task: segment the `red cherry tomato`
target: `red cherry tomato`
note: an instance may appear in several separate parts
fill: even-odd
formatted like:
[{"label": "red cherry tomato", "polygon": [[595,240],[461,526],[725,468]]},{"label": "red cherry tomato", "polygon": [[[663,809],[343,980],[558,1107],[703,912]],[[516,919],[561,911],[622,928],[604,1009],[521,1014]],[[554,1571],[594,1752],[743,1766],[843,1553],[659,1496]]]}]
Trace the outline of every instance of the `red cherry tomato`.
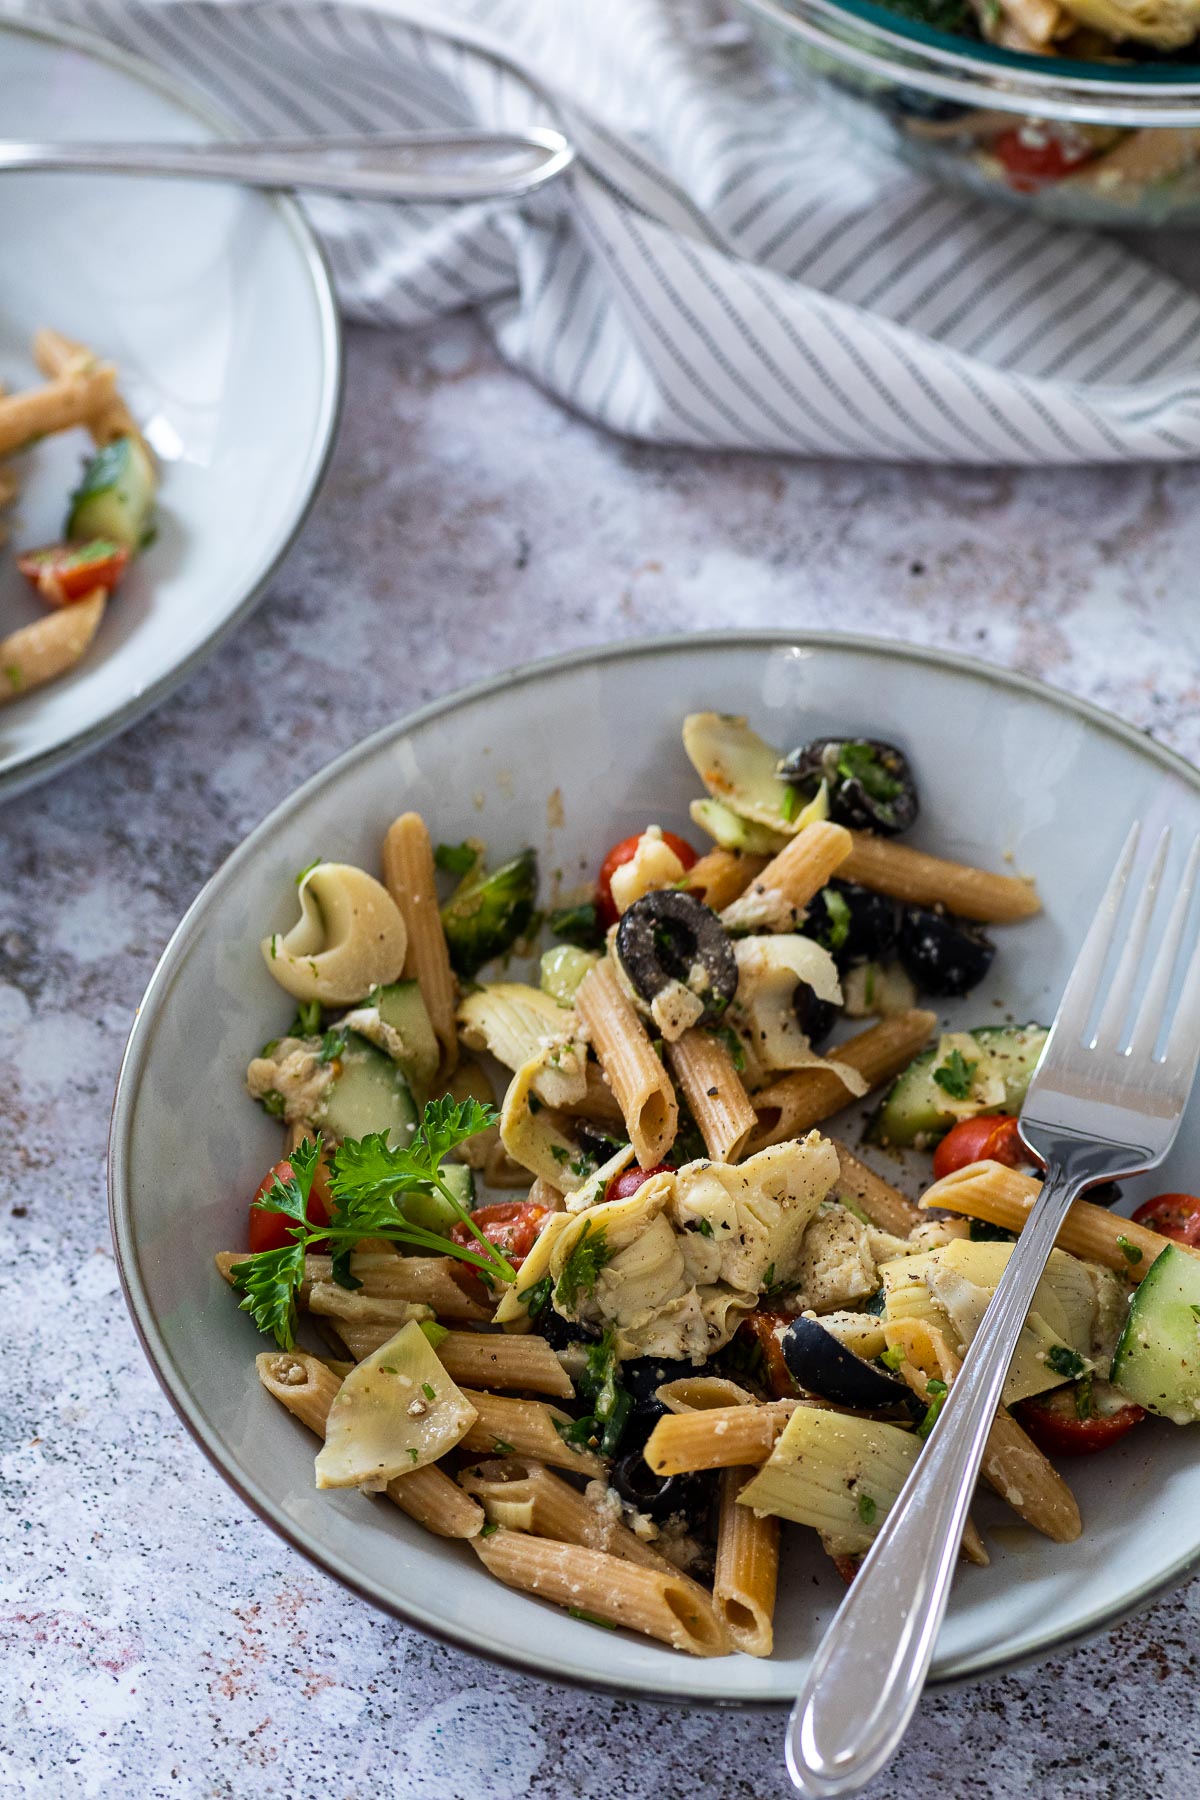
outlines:
[{"label": "red cherry tomato", "polygon": [[[291,1243],[290,1227],[293,1222],[284,1213],[274,1210],[264,1210],[252,1202],[249,1214],[248,1237],[250,1253],[283,1248]],[[318,1226],[326,1224],[331,1216],[323,1163],[318,1165],[309,1196],[307,1215],[311,1225]],[[285,1159],[274,1165],[256,1191],[254,1203],[264,1199],[276,1180],[285,1182],[293,1178],[294,1171],[289,1160]]]},{"label": "red cherry tomato", "polygon": [[1092,147],[1081,138],[1065,137],[1055,133],[1047,126],[1039,123],[1023,125],[1003,133],[993,140],[990,147],[1003,166],[1009,187],[1020,193],[1034,193],[1041,187],[1055,183],[1089,160],[1094,154]]},{"label": "red cherry tomato", "polygon": [[828,1552],[836,1570],[846,1586],[850,1585],[856,1576],[861,1566],[863,1559],[863,1553],[838,1553]]},{"label": "red cherry tomato", "polygon": [[[471,1216],[484,1237],[505,1255],[515,1268],[519,1268],[540,1232],[544,1220],[550,1216],[549,1209],[534,1202],[509,1202],[489,1205],[476,1209]],[[464,1222],[453,1226],[451,1237],[454,1242],[467,1248],[477,1245],[477,1241]]]},{"label": "red cherry tomato", "polygon": [[646,1181],[659,1174],[671,1171],[668,1164],[659,1164],[646,1169],[641,1168],[635,1165],[611,1178],[605,1190],[605,1202],[630,1198]]},{"label": "red cherry tomato", "polygon": [[118,586],[127,566],[130,554],[127,548],[107,540],[99,539],[80,545],[59,545],[20,554],[17,559],[18,568],[44,601],[55,607],[63,607],[89,597],[100,587],[110,593]]},{"label": "red cherry tomato", "polygon": [[[636,833],[614,845],[605,856],[600,868],[597,885],[597,902],[602,922],[606,928],[616,923],[619,915],[612,896],[611,883],[614,870],[634,859],[641,834]],[[678,858],[685,870],[690,868],[697,862],[697,853],[687,842],[671,831],[664,830],[662,834],[664,841]]]},{"label": "red cherry tomato", "polygon": [[751,1344],[756,1344],[761,1348],[763,1357],[762,1379],[776,1397],[783,1398],[794,1397],[798,1390],[785,1360],[780,1339],[781,1329],[795,1316],[778,1311],[761,1310],[749,1314],[738,1327],[738,1335]]},{"label": "red cherry tomato", "polygon": [[1101,1451],[1124,1436],[1147,1416],[1141,1407],[1124,1399],[1105,1384],[1098,1383],[1086,1395],[1086,1408],[1081,1417],[1078,1398],[1083,1391],[1075,1386],[1056,1390],[1021,1403],[1014,1409],[1021,1424],[1037,1446],[1050,1458],[1086,1455]]},{"label": "red cherry tomato", "polygon": [[950,1130],[938,1145],[934,1153],[933,1170],[935,1179],[940,1179],[974,1162],[988,1160],[999,1162],[1013,1168],[1029,1160],[1018,1135],[1017,1118],[993,1115],[962,1120]]},{"label": "red cherry tomato", "polygon": [[1182,1193],[1166,1193],[1154,1197],[1137,1208],[1132,1215],[1134,1221],[1162,1235],[1189,1246],[1200,1245],[1200,1197]]}]

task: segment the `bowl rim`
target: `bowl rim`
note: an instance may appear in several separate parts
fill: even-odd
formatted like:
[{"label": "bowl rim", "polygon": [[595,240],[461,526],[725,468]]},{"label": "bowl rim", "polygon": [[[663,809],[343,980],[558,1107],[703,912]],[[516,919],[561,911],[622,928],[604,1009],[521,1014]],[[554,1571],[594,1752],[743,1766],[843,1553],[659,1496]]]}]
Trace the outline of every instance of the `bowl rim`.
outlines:
[{"label": "bowl rim", "polygon": [[[1074,714],[1181,779],[1200,796],[1200,769],[1144,731],[1094,703],[1018,670],[1006,669],[965,653],[864,634],[842,632],[730,629],[637,638],[576,649],[515,666],[433,700],[369,734],[315,772],[267,813],[222,862],[199,890],[163,949],[136,1011],[119,1067],[110,1120],[107,1162],[109,1226],[124,1300],[154,1376],[192,1439],[239,1498],[291,1548],[378,1610],[453,1648],[521,1674],[615,1697],[709,1710],[778,1710],[792,1700],[771,1695],[706,1696],[557,1668],[549,1672],[534,1654],[482,1645],[468,1631],[377,1593],[334,1553],[318,1546],[280,1512],[254,1482],[243,1479],[226,1444],[193,1406],[151,1309],[138,1265],[132,1227],[129,1170],[137,1097],[148,1055],[152,1024],[170,989],[178,966],[204,929],[208,907],[217,890],[228,887],[288,818],[390,743],[423,725],[496,694],[580,669],[717,647],[764,653],[780,648],[845,651],[962,675]],[[1131,1590],[1115,1605],[1096,1609],[1068,1631],[1032,1633],[1008,1655],[984,1651],[957,1660],[930,1677],[930,1685],[952,1686],[1023,1667],[1110,1629],[1175,1587],[1200,1564],[1200,1541],[1160,1576]]]},{"label": "bowl rim", "polygon": [[972,41],[905,18],[874,0],[735,0],[742,9],[772,29],[893,86],[907,86],[977,108],[998,109],[1034,118],[1109,125],[1185,127],[1200,124],[1200,66],[1157,63],[1122,65],[1116,73],[1110,65],[1056,57],[1052,59]]},{"label": "bowl rim", "polygon": [[[118,736],[154,708],[201,666],[252,613],[304,528],[327,475],[337,439],[344,401],[345,375],[343,330],[328,253],[296,199],[276,192],[262,196],[277,210],[295,244],[315,302],[321,349],[321,386],[313,440],[306,469],[296,491],[304,496],[239,602],[189,654],[96,721],[25,758],[0,776],[0,803],[24,791]],[[240,131],[235,121],[207,98],[149,60],[113,44],[89,29],[51,19],[31,16],[0,1],[0,42],[6,33],[15,32],[75,50],[120,71],[168,98],[219,138],[236,138]]]}]

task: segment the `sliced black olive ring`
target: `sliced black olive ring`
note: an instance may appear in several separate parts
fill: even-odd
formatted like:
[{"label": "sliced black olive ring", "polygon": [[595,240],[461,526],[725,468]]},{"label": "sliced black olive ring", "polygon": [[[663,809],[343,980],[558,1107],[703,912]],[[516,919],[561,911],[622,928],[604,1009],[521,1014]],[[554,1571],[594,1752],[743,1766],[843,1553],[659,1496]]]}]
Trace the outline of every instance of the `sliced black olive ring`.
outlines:
[{"label": "sliced black olive ring", "polygon": [[909,830],[918,815],[919,805],[914,777],[903,751],[882,740],[819,738],[790,752],[779,764],[778,775],[809,799],[814,798],[822,782],[828,785],[830,818],[848,828],[890,836]]},{"label": "sliced black olive ring", "polygon": [[936,997],[962,996],[972,989],[986,976],[995,955],[995,944],[981,929],[941,910],[912,907],[903,912],[897,938],[897,955],[902,966],[921,992]]},{"label": "sliced black olive ring", "polygon": [[648,1005],[674,981],[690,988],[705,1007],[700,1023],[717,1024],[737,992],[738,969],[731,941],[716,914],[690,894],[675,888],[650,892],[633,903],[622,916],[616,934],[616,956],[638,996]]},{"label": "sliced black olive ring", "polygon": [[906,1384],[888,1375],[851,1350],[816,1318],[801,1315],[789,1323],[781,1335],[781,1348],[790,1373],[804,1390],[837,1405],[853,1408],[878,1409],[906,1401],[910,1391]]}]

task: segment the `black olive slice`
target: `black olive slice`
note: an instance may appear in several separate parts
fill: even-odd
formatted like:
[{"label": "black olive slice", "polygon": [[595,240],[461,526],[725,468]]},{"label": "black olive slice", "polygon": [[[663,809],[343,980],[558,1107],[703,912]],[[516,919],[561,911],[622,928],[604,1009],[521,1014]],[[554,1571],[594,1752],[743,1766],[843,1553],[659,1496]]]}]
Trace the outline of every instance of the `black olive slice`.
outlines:
[{"label": "black olive slice", "polygon": [[973,989],[987,974],[995,954],[995,944],[982,930],[941,910],[912,907],[903,912],[897,938],[897,953],[900,963],[922,993],[940,997],[961,996]]},{"label": "black olive slice", "polygon": [[895,945],[897,908],[894,899],[855,884],[834,879],[830,881],[810,902],[800,929],[829,952],[841,969],[863,962],[886,960]]},{"label": "black olive slice", "polygon": [[828,785],[831,819],[850,828],[890,836],[908,830],[918,816],[919,804],[914,778],[904,753],[887,742],[862,738],[818,738],[788,753],[777,769],[781,779],[798,788],[806,798],[814,798],[823,780]]},{"label": "black olive slice", "polygon": [[737,989],[738,971],[733,948],[727,933],[714,912],[690,894],[675,888],[650,892],[633,903],[622,916],[616,932],[616,955],[635,992],[648,1006],[673,982],[680,982],[693,992],[705,1008],[699,1023],[715,1024],[722,1018]]},{"label": "black olive slice", "polygon": [[894,1405],[906,1399],[910,1391],[906,1385],[881,1371],[849,1349],[815,1317],[800,1316],[789,1323],[781,1335],[781,1347],[789,1370],[801,1388],[836,1405],[874,1409]]}]

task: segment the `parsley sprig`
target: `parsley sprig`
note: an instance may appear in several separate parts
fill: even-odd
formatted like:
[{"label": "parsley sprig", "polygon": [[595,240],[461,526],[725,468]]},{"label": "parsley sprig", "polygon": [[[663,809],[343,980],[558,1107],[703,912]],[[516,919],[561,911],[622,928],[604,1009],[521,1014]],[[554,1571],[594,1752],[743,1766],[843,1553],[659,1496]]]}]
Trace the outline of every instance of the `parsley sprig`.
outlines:
[{"label": "parsley sprig", "polygon": [[[290,1156],[292,1178],[274,1182],[257,1207],[286,1215],[291,1242],[281,1248],[259,1252],[232,1267],[231,1278],[244,1297],[240,1306],[286,1350],[294,1347],[297,1294],[305,1278],[305,1254],[313,1243],[328,1242],[332,1250],[334,1279],[347,1289],[361,1286],[350,1272],[350,1252],[365,1238],[381,1238],[407,1247],[455,1257],[476,1268],[486,1279],[515,1280],[515,1270],[505,1256],[485,1237],[446,1181],[441,1165],[453,1149],[488,1128],[496,1118],[495,1110],[472,1099],[459,1103],[448,1096],[429,1102],[413,1139],[403,1148],[392,1147],[384,1131],[342,1141],[332,1156],[329,1185],[334,1210],[328,1223],[309,1223],[308,1206],[322,1143],[306,1139]],[[474,1237],[479,1249],[469,1248],[410,1222],[403,1210],[406,1195],[440,1195]]]}]

